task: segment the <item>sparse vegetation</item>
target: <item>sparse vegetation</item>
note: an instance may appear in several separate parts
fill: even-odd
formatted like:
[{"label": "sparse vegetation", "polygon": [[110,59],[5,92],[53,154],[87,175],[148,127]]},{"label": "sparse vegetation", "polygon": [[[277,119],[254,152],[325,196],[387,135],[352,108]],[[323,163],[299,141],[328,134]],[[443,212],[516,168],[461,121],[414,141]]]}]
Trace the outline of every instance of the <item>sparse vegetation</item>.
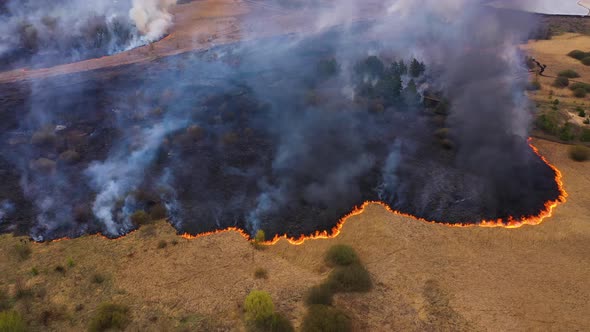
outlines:
[{"label": "sparse vegetation", "polygon": [[256,279],[267,279],[268,277],[268,271],[265,269],[261,267],[260,267],[255,270],[254,275]]},{"label": "sparse vegetation", "polygon": [[579,107],[576,108],[576,112],[577,112],[579,117],[583,117],[584,119],[586,116],[586,112],[583,108]]},{"label": "sparse vegetation", "polygon": [[25,321],[19,313],[15,311],[4,311],[0,313],[0,331],[5,332],[23,332],[27,331],[27,327]]},{"label": "sparse vegetation", "polygon": [[559,129],[559,138],[564,141],[572,141],[575,137],[573,125],[571,123],[567,123]]},{"label": "sparse vegetation", "polygon": [[578,145],[570,147],[569,151],[569,155],[571,159],[578,162],[582,162],[586,161],[590,159],[590,148],[581,145]]},{"label": "sparse vegetation", "polygon": [[339,309],[324,305],[313,305],[308,308],[308,312],[304,318],[302,325],[302,331],[307,332],[343,332],[352,331],[352,325],[349,317]]},{"label": "sparse vegetation", "polygon": [[123,305],[108,303],[103,303],[98,308],[97,312],[90,322],[89,331],[92,332],[98,332],[116,330],[124,330],[127,325],[129,324],[130,320],[129,316],[130,312],[129,308]]},{"label": "sparse vegetation", "polygon": [[584,128],[586,129],[583,129],[581,134],[580,137],[580,141],[585,142],[590,142],[590,129]]},{"label": "sparse vegetation", "polygon": [[158,249],[162,249],[166,248],[168,244],[167,241],[163,240],[160,240],[158,243]]},{"label": "sparse vegetation", "polygon": [[97,284],[102,284],[106,280],[105,276],[99,273],[94,273],[91,279],[91,282]]},{"label": "sparse vegetation", "polygon": [[358,262],[358,258],[354,249],[347,245],[334,245],[328,250],[325,256],[325,260],[328,265],[335,266],[347,266],[352,264]]},{"label": "sparse vegetation", "polygon": [[55,272],[57,272],[63,274],[65,274],[66,270],[62,265],[58,265],[54,268]]},{"label": "sparse vegetation", "polygon": [[71,268],[75,266],[75,264],[74,260],[70,257],[66,260],[68,261],[66,262],[68,267]]},{"label": "sparse vegetation", "polygon": [[574,97],[579,98],[585,98],[587,94],[587,91],[585,89],[581,88],[576,88],[578,89],[573,90],[573,93]]}]

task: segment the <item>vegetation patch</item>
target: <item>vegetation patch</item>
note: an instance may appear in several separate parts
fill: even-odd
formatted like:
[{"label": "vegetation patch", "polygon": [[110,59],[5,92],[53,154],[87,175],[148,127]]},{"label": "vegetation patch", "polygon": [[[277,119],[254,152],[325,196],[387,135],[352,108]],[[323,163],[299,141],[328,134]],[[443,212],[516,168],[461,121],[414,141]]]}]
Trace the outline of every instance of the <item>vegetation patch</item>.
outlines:
[{"label": "vegetation patch", "polygon": [[554,81],[553,86],[554,86],[558,88],[564,88],[568,87],[570,83],[568,78],[567,77],[559,76]]},{"label": "vegetation patch", "polygon": [[24,241],[21,241],[14,246],[14,251],[15,255],[19,261],[24,261],[30,258],[32,251],[28,243]]},{"label": "vegetation patch", "polygon": [[333,301],[333,292],[331,288],[328,284],[322,284],[317,286],[310,288],[306,296],[306,304],[310,306],[313,305],[331,305]]},{"label": "vegetation patch", "polygon": [[279,313],[275,312],[274,304],[270,295],[266,291],[253,290],[246,298],[244,303],[245,317],[247,327],[249,331],[280,332],[287,332],[294,331],[294,328],[289,320]]},{"label": "vegetation patch", "polygon": [[328,278],[327,285],[335,292],[367,292],[372,288],[372,284],[369,272],[359,262],[351,265],[337,268],[331,272]]},{"label": "vegetation patch", "polygon": [[0,331],[5,332],[22,332],[27,331],[27,326],[23,318],[18,312],[14,311],[4,311],[0,313]]},{"label": "vegetation patch", "polygon": [[582,162],[586,161],[590,159],[590,149],[586,147],[581,145],[576,145],[578,146],[574,146],[570,147],[569,151],[569,155],[571,159],[578,162]]},{"label": "vegetation patch", "polygon": [[571,69],[567,69],[569,70],[564,70],[559,72],[558,75],[560,77],[565,77],[571,79],[578,78],[581,76],[577,72]]},{"label": "vegetation patch", "polygon": [[267,279],[268,277],[268,271],[265,269],[261,267],[260,267],[255,270],[254,275],[256,279]]},{"label": "vegetation patch", "polygon": [[356,253],[354,249],[347,245],[335,245],[330,247],[325,256],[325,260],[328,265],[333,266],[347,266],[358,262],[359,261]]},{"label": "vegetation patch", "polygon": [[309,332],[343,332],[352,331],[351,319],[342,311],[336,308],[324,305],[313,305],[308,308],[308,312],[304,318],[302,325],[302,331]]},{"label": "vegetation patch", "polygon": [[129,308],[123,305],[108,303],[103,303],[98,308],[97,312],[90,322],[89,329],[90,332],[98,332],[114,330],[124,330],[130,321],[130,312]]}]

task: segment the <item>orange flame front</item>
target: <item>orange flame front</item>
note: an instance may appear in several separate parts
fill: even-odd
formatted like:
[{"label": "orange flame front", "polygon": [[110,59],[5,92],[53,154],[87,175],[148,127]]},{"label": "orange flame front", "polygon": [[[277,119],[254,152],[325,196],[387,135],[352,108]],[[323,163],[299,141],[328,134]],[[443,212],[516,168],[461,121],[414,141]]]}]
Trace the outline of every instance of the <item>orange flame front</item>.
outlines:
[{"label": "orange flame front", "polygon": [[[337,237],[340,233],[345,223],[350,217],[358,215],[364,212],[365,208],[371,204],[378,204],[384,207],[388,211],[396,215],[411,218],[418,221],[452,227],[484,227],[488,228],[499,227],[512,229],[521,227],[525,225],[538,225],[551,216],[555,208],[560,204],[566,202],[567,194],[564,188],[561,172],[544,157],[540,154],[539,150],[533,145],[529,138],[529,145],[535,154],[555,172],[555,180],[558,187],[559,195],[557,199],[544,203],[544,209],[537,214],[533,216],[517,218],[511,217],[507,219],[485,220],[475,223],[462,223],[454,224],[437,222],[428,220],[394,210],[385,203],[378,201],[368,201],[364,203],[359,207],[355,207],[352,212],[345,216],[329,231],[317,231],[310,235],[302,235],[298,238],[292,237],[285,235],[276,235],[272,240],[262,243],[265,245],[273,245],[277,243],[282,239],[293,245],[302,245],[306,240],[329,239]],[[221,233],[235,232],[244,238],[249,241],[253,241],[250,235],[242,229],[235,227],[230,227],[223,230],[212,231],[193,235],[187,233],[180,235],[186,239],[194,239]],[[50,241],[55,242],[67,239],[67,237]]]}]

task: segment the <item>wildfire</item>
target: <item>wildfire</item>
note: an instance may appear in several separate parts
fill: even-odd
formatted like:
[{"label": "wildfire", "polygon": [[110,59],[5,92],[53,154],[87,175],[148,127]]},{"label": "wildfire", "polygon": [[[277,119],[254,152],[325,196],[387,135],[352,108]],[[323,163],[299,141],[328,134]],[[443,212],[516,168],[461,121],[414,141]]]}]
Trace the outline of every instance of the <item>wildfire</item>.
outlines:
[{"label": "wildfire", "polygon": [[[477,223],[468,223],[458,224],[442,223],[428,220],[394,210],[385,203],[378,201],[368,201],[364,203],[359,207],[355,207],[352,212],[340,219],[336,226],[329,231],[317,231],[313,234],[309,235],[302,235],[298,238],[290,237],[286,235],[276,235],[272,240],[262,243],[266,245],[273,245],[277,243],[282,239],[293,245],[302,245],[306,240],[327,239],[334,238],[338,236],[348,218],[364,213],[365,208],[372,204],[379,204],[392,214],[405,217],[411,218],[417,221],[454,227],[464,228],[471,227],[477,227],[492,228],[499,227],[511,229],[518,228],[527,225],[539,225],[547,218],[551,217],[554,209],[560,204],[566,202],[567,194],[564,188],[561,172],[546,159],[532,143],[529,138],[529,145],[535,154],[555,172],[555,181],[558,186],[559,195],[556,200],[549,201],[544,204],[544,209],[534,216],[524,217],[519,218],[509,217],[508,219],[484,220]],[[249,234],[238,228],[232,227],[224,230],[209,232],[196,235],[184,234],[181,236],[187,239],[193,239],[205,236],[229,232],[236,232],[249,241],[253,241]]]},{"label": "wildfire", "polygon": [[[547,218],[551,217],[554,209],[561,203],[565,203],[568,195],[564,189],[561,172],[546,159],[532,143],[529,138],[529,145],[535,154],[554,171],[556,184],[558,185],[559,195],[557,199],[545,203],[544,209],[534,216],[524,217],[519,218],[509,217],[508,219],[484,220],[477,223],[468,223],[458,224],[442,223],[421,218],[394,210],[385,203],[378,201],[368,201],[364,203],[359,207],[355,207],[352,212],[343,217],[330,231],[317,231],[313,234],[309,235],[302,235],[298,238],[290,237],[286,235],[276,235],[272,240],[261,243],[265,245],[274,245],[282,239],[293,245],[302,245],[306,240],[329,239],[337,237],[340,233],[346,221],[351,217],[362,214],[367,207],[372,204],[379,204],[392,214],[409,218],[422,222],[462,228],[473,227],[481,227],[490,228],[499,227],[512,229],[521,227],[525,225],[539,225]],[[230,227],[225,229],[192,235],[187,233],[180,235],[184,238],[189,240],[208,236],[218,234],[233,232],[237,233],[248,241],[253,241],[250,235],[242,229],[235,227]],[[69,238],[61,238],[50,241],[55,243]],[[108,237],[98,234],[104,238]]]}]

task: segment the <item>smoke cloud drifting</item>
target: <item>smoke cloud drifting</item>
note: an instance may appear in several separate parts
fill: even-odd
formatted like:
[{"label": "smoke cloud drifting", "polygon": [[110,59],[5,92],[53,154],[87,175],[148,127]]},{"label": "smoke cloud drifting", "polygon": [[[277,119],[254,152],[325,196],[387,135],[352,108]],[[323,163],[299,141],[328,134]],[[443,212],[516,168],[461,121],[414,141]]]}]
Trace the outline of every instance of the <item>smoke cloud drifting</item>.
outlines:
[{"label": "smoke cloud drifting", "polygon": [[[497,10],[483,5],[483,1],[454,0],[417,2],[403,0],[373,3],[385,16],[360,21],[355,15],[370,4],[358,0],[321,8],[301,18],[310,32],[261,38],[255,35],[246,42],[215,47],[205,52],[186,54],[120,68],[115,71],[78,74],[6,89],[2,92],[10,102],[1,106],[0,168],[15,169],[0,186],[0,201],[8,199],[22,215],[7,214],[8,223],[40,240],[96,232],[119,237],[139,225],[134,212],[143,210],[155,219],[167,216],[178,231],[196,233],[235,226],[253,233],[262,228],[269,234],[298,235],[331,228],[341,217],[366,200],[380,200],[401,211],[432,220],[460,223],[534,215],[559,194],[552,170],[530,150],[527,140],[531,117],[524,90],[527,76],[517,45],[525,40],[536,24],[530,15]],[[135,1],[130,12],[146,36],[160,36],[170,26],[169,1]],[[243,24],[260,23],[262,18],[253,13]],[[429,106],[425,94],[441,102]]]}]

